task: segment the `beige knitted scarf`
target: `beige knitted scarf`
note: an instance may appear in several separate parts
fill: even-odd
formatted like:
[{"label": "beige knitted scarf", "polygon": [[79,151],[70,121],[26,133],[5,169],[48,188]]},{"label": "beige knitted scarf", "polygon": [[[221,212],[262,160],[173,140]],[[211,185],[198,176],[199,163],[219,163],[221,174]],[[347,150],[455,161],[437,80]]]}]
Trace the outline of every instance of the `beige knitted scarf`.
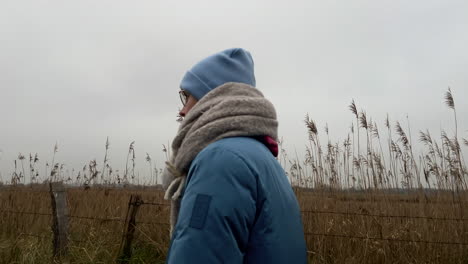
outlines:
[{"label": "beige knitted scarf", "polygon": [[270,136],[277,141],[277,130],[278,124],[274,107],[263,95],[259,90],[246,84],[238,83],[225,83],[206,94],[189,112],[181,123],[177,134],[172,143],[172,152],[170,160],[166,162],[166,167],[163,173],[163,186],[166,190],[165,195],[166,200],[171,199],[171,213],[170,217],[171,235],[179,214],[180,204],[187,174],[191,163],[198,153],[211,143],[227,137],[242,136]]}]

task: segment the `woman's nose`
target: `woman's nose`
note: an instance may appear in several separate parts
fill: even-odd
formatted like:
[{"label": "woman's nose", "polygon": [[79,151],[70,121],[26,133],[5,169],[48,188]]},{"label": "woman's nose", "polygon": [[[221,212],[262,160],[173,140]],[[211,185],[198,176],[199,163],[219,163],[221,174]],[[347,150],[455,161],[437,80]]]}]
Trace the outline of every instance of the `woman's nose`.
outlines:
[{"label": "woman's nose", "polygon": [[184,106],[179,112],[179,116],[184,117],[185,117],[186,113],[186,109],[185,108],[187,107]]}]

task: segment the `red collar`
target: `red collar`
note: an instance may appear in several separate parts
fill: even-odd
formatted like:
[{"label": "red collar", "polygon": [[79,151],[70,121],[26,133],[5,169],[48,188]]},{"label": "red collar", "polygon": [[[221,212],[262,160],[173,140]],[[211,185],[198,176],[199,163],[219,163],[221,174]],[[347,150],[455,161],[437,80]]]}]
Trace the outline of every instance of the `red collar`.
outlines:
[{"label": "red collar", "polygon": [[273,155],[274,157],[278,157],[278,151],[279,153],[278,144],[272,137],[268,136],[258,136],[260,137],[256,137],[256,139],[263,143],[270,151]]}]

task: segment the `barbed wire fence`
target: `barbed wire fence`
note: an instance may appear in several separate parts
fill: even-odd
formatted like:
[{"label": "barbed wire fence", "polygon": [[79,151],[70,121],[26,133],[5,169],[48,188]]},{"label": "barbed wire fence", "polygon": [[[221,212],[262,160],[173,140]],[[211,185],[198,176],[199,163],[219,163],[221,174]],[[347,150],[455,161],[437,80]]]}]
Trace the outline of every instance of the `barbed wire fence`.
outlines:
[{"label": "barbed wire fence", "polygon": [[[117,260],[121,263],[127,263],[131,257],[131,246],[133,241],[134,235],[138,225],[149,225],[164,226],[168,229],[170,224],[168,222],[146,221],[139,221],[135,219],[140,206],[157,206],[159,209],[171,206],[167,203],[161,203],[149,201],[145,201],[138,195],[131,195],[128,205],[125,218],[118,216],[99,217],[86,215],[81,215],[67,214],[66,217],[72,219],[76,219],[105,222],[117,222],[123,225],[122,240],[120,244],[120,253]],[[363,240],[385,241],[389,243],[404,243],[427,244],[443,246],[458,246],[464,248],[468,248],[468,243],[457,241],[435,241],[420,239],[408,239],[393,237],[382,237],[374,236],[354,235],[338,233],[333,233],[313,232],[307,231],[303,234],[307,237],[317,238],[324,237],[334,239]],[[463,224],[468,221],[468,218],[441,217],[431,216],[404,215],[384,214],[376,214],[368,212],[353,212],[335,211],[313,210],[301,210],[302,217],[309,214],[318,215],[338,215],[346,217],[368,217],[392,219],[398,218],[403,219],[458,222]],[[0,214],[4,215],[7,214],[30,215],[41,217],[49,217],[54,218],[54,212],[37,212],[0,209]],[[33,237],[43,240],[51,240],[54,236],[46,236],[43,234],[39,234],[24,232],[19,232],[15,234],[18,237],[24,236]],[[68,234],[65,234],[70,242],[79,243],[87,243],[87,240],[74,239],[70,238]],[[119,243],[112,243],[113,246]]]},{"label": "barbed wire fence", "polygon": [[[330,214],[334,215],[355,216],[373,217],[386,218],[392,218],[415,219],[419,219],[439,221],[468,221],[468,218],[455,218],[441,217],[419,216],[397,215],[376,214],[368,213],[342,212],[332,211],[309,210],[302,210],[301,213],[304,214]],[[89,216],[66,215],[71,218],[82,219],[94,220],[105,221],[110,221],[125,222],[125,219],[118,217],[108,217],[108,218]],[[21,211],[6,210],[0,209],[0,213],[8,213],[28,215],[49,216],[53,215],[50,213],[33,212]],[[146,205],[169,206],[169,204],[159,204],[142,202],[140,205]],[[136,223],[156,224],[169,224],[169,223],[136,221]]]},{"label": "barbed wire fence", "polygon": [[[127,263],[131,257],[131,248],[137,224],[140,225],[165,226],[168,230],[170,222],[150,221],[140,221],[136,220],[138,209],[141,205],[154,206],[159,208],[170,206],[168,204],[153,202],[144,202],[139,195],[131,195],[126,212],[126,217],[114,216],[101,217],[95,216],[69,214],[67,210],[65,214],[61,215],[53,205],[51,212],[39,212],[16,210],[0,209],[0,213],[2,217],[6,214],[12,214],[39,217],[48,217],[52,219],[52,224],[50,230],[52,235],[37,234],[29,232],[17,232],[13,234],[18,238],[24,236],[37,238],[43,240],[54,240],[54,259],[64,257],[67,253],[67,242],[82,243],[86,243],[90,241],[79,239],[71,238],[68,233],[68,229],[57,230],[56,226],[61,224],[60,222],[66,219],[74,219],[95,221],[104,222],[116,222],[123,225],[122,242],[112,243],[112,245],[120,245],[120,253],[116,260],[120,263]],[[52,203],[57,203],[57,200],[67,200],[67,196],[50,195]],[[52,195],[57,189],[61,190],[62,186],[55,184],[49,188]],[[55,241],[57,236],[67,236],[67,241]],[[68,220],[64,224],[68,225]],[[43,194],[47,191],[41,191]],[[66,233],[59,233],[61,231]],[[107,245],[111,244],[105,243]]]}]

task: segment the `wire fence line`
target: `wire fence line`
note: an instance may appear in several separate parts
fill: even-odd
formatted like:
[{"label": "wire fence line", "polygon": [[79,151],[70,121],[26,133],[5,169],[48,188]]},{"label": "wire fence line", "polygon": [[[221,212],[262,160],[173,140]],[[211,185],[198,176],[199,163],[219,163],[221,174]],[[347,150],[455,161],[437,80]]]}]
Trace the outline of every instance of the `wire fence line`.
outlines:
[{"label": "wire fence line", "polygon": [[139,204],[144,205],[148,205],[161,206],[165,206],[169,207],[171,205],[167,203],[163,203],[149,202],[144,202],[144,201]]},{"label": "wire fence line", "polygon": [[[436,203],[447,204],[468,204],[468,200],[462,199],[467,196],[456,194],[456,193],[452,195],[453,191],[441,190],[438,191],[450,193],[453,199],[447,200],[439,200],[431,193],[414,191],[413,195],[420,195],[420,197],[410,198],[398,198],[393,196],[401,194],[408,194],[412,191],[399,193],[400,192],[390,192],[383,195],[377,193],[374,197],[372,193],[365,190],[360,191],[358,190],[335,190],[338,191],[343,191],[349,194],[360,194],[371,195],[370,197],[362,198],[353,198],[347,197],[342,194],[338,195],[331,191],[326,190],[322,192],[320,190],[308,189],[303,189],[299,187],[293,186],[293,189],[296,195],[300,194],[301,195],[323,198],[335,199],[340,201],[353,202],[392,202],[423,203],[438,204]],[[6,192],[12,192],[17,193],[17,192],[50,194],[48,189],[40,190],[29,188],[20,188],[13,191],[7,189]],[[79,188],[79,185],[74,187],[71,187],[71,189]],[[116,188],[108,187],[105,189],[114,189]],[[168,204],[162,203],[159,205],[170,205]],[[146,202],[144,204],[152,204]]]},{"label": "wire fence line", "polygon": [[[392,238],[378,237],[358,236],[338,234],[314,233],[310,232],[306,232],[305,235],[308,236],[320,236],[324,237],[343,238],[350,239],[369,240],[373,240],[393,242],[410,243],[419,243],[428,244],[458,246],[462,246],[464,247],[468,246],[468,243],[457,242],[447,241],[438,241],[418,240],[408,239]],[[28,236],[35,237],[43,239],[49,239],[53,238],[37,234],[29,233],[19,233],[17,237],[24,236]],[[70,241],[80,243],[89,243],[89,241],[87,240],[69,239]],[[117,242],[112,244],[118,244]],[[160,224],[165,224],[164,222]],[[110,244],[112,243],[107,243]]]},{"label": "wire fence line", "polygon": [[18,233],[18,236],[16,237],[26,236],[39,238],[44,239],[51,239],[51,237],[47,237],[42,235],[30,233],[25,233],[21,232],[23,233]]},{"label": "wire fence line", "polygon": [[[80,219],[92,220],[107,221],[122,222],[126,222],[126,220],[122,218],[117,217],[113,218],[102,218],[98,217],[80,216],[68,215],[68,217]],[[171,225],[168,223],[161,222],[141,221],[137,221],[134,223],[138,224],[153,225]]]},{"label": "wire fence line", "polygon": [[5,210],[1,209],[0,212],[5,213],[21,214],[28,215],[35,215],[48,216],[52,216],[52,214],[50,213],[34,212],[21,211]]},{"label": "wire fence line", "polygon": [[[441,204],[468,204],[468,200],[462,199],[467,196],[461,196],[456,194],[449,200],[439,200],[429,194],[423,192],[421,193],[414,193],[422,196],[421,197],[411,198],[403,198],[391,197],[401,193],[388,193],[387,196],[379,194],[372,196],[364,198],[352,198],[341,195],[336,195],[332,191],[320,193],[320,191],[308,190],[302,190],[296,187],[292,188],[297,196],[298,194],[310,197],[328,198],[337,200],[343,202],[382,202],[399,203],[403,202],[406,203],[410,203]],[[49,194],[49,190],[37,190],[30,188],[32,189],[15,189],[15,193],[19,192],[32,193],[30,192],[38,193]],[[363,194],[372,195],[372,193],[366,193],[364,189],[362,192],[356,191],[349,191],[348,195],[349,194]],[[157,205],[168,206],[171,204],[162,203],[158,203],[146,202],[143,204],[150,204]],[[347,190],[340,190],[343,191]]]},{"label": "wire fence line", "polygon": [[[468,218],[455,218],[443,217],[423,216],[419,216],[397,215],[377,214],[365,213],[349,212],[331,211],[309,210],[301,210],[301,213],[306,214],[310,213],[313,214],[326,214],[343,215],[364,216],[368,217],[391,218],[395,218],[418,219],[433,220],[442,221],[468,221]],[[148,205],[165,206],[169,207],[170,204],[161,203],[145,202],[140,202],[139,205]]]},{"label": "wire fence line", "polygon": [[306,191],[296,190],[294,193],[310,197],[327,198],[337,200],[341,202],[372,202],[374,203],[379,202],[402,203],[400,202],[408,203],[441,204],[468,204],[468,200],[465,200],[466,195],[460,195],[456,194],[452,196],[451,200],[440,200],[434,197],[428,196],[425,193],[419,194],[422,197],[408,198],[399,198],[394,196],[399,194],[397,193],[389,193],[387,197],[386,195],[378,194],[372,197],[372,193],[362,193],[370,196],[364,198],[354,197],[350,197],[346,195],[353,194],[359,195],[359,192],[343,194],[338,195],[328,192],[323,193],[319,193],[311,191]]},{"label": "wire fence line", "polygon": [[340,234],[336,234],[316,233],[306,232],[305,235],[308,236],[321,236],[328,237],[343,238],[352,239],[369,240],[373,240],[386,241],[393,242],[414,243],[432,244],[443,245],[449,245],[468,246],[468,243],[457,242],[445,241],[438,241],[418,240],[406,239],[392,238],[378,237],[356,236]]},{"label": "wire fence line", "polygon": [[0,189],[0,191],[7,193],[16,193],[20,192],[25,193],[41,193],[45,195],[49,195],[49,190],[40,190],[29,188],[31,189],[16,189],[12,190],[4,189]]},{"label": "wire fence line", "polygon": [[[395,215],[383,214],[362,213],[356,212],[325,211],[314,210],[302,210],[301,213],[304,214],[330,214],[334,215],[357,216],[387,218],[417,219],[427,220],[442,221],[456,221],[461,222],[468,221],[468,218],[457,218],[443,217],[421,216]],[[105,221],[113,221],[124,222],[125,219],[118,217],[102,217],[86,216],[72,215],[66,215],[71,218],[82,219],[94,220]],[[52,213],[34,212],[23,211],[5,210],[1,209],[0,212],[4,213],[8,213],[30,215],[48,216],[52,216]],[[168,206],[168,204],[143,202],[139,204],[142,205]],[[155,222],[140,222],[147,224],[158,224]]]},{"label": "wire fence line", "polygon": [[[16,237],[26,236],[30,237],[34,237],[42,239],[49,240],[53,239],[53,237],[51,236],[46,236],[32,233],[28,233],[20,232],[22,233],[17,233],[17,235]],[[79,240],[81,239],[68,238],[68,242],[69,241],[77,243],[90,243],[90,240]],[[99,244],[110,245],[118,245],[118,243],[112,242],[114,243],[108,242],[110,243],[101,243]]]},{"label": "wire fence line", "polygon": [[[78,219],[104,221],[125,222],[125,219],[118,217],[105,218],[103,217],[82,216],[73,215],[67,215],[68,217]],[[52,214],[50,213],[42,213],[30,212],[20,211],[4,210],[0,210],[0,212],[5,213],[11,213],[23,215],[33,215],[48,216],[52,216]],[[136,221],[137,224],[156,225],[169,225],[169,223],[159,222],[138,221]]]},{"label": "wire fence line", "polygon": [[150,225],[163,225],[170,226],[170,223],[162,222],[150,222],[140,221],[136,221],[137,224]]},{"label": "wire fence line", "polygon": [[83,216],[71,215],[67,215],[68,217],[78,219],[95,220],[104,221],[113,221],[122,222],[125,220],[119,217],[101,217]]},{"label": "wire fence line", "polygon": [[[117,217],[113,218],[105,218],[97,217],[85,216],[69,215],[65,215],[71,218],[84,219],[94,220],[107,221],[123,221],[123,219]],[[52,216],[52,214],[50,213],[33,212],[23,211],[3,210],[0,210],[0,212],[5,213],[10,213],[24,215],[31,215],[48,216]]]},{"label": "wire fence line", "polygon": [[432,220],[443,221],[468,221],[468,218],[453,218],[441,217],[421,216],[417,216],[395,215],[378,214],[364,213],[344,212],[330,211],[308,210],[304,210],[300,212],[303,213],[308,214],[306,213],[315,214],[325,214],[342,215],[363,216],[369,217],[390,218],[395,218],[416,219]]},{"label": "wire fence line", "polygon": [[332,199],[340,202],[347,203],[351,203],[355,202],[362,203],[397,203],[420,204],[444,204],[442,205],[451,204],[455,204],[468,205],[468,201],[453,200],[447,201],[434,200],[416,199],[391,199],[393,198],[385,199],[374,199],[370,198],[362,199],[343,197],[335,197],[315,195],[306,195],[316,197],[321,199],[326,198]]},{"label": "wire fence line", "polygon": [[[460,246],[464,247],[468,246],[468,243],[448,241],[434,241],[418,239],[406,239],[386,237],[374,237],[354,235],[304,232],[305,236],[325,237],[338,238],[366,240],[386,241],[396,243],[417,243],[424,244],[445,245]],[[437,217],[427,216],[389,215],[391,214],[378,214],[354,212],[327,211],[313,210],[302,210],[301,214],[327,214],[349,216],[377,217],[382,218],[397,218],[423,220],[450,221],[457,221],[461,222],[468,221],[468,219],[462,218]],[[126,219],[119,217],[105,217],[83,216],[68,214],[68,217],[76,219],[82,219],[98,221],[110,221],[126,223],[128,219]],[[20,211],[0,209],[0,213],[8,213],[25,215],[52,216],[52,213]],[[146,202],[141,200],[137,202],[129,202],[129,205],[133,205],[137,206],[144,205],[163,207],[168,207],[170,204],[154,202]],[[163,226],[169,226],[169,223],[159,222],[135,221],[135,224]],[[30,233],[22,233],[24,232],[18,234],[18,236],[29,236],[44,239],[51,239],[51,237]],[[73,239],[70,238],[70,241],[78,243],[89,243],[89,241]]]}]

